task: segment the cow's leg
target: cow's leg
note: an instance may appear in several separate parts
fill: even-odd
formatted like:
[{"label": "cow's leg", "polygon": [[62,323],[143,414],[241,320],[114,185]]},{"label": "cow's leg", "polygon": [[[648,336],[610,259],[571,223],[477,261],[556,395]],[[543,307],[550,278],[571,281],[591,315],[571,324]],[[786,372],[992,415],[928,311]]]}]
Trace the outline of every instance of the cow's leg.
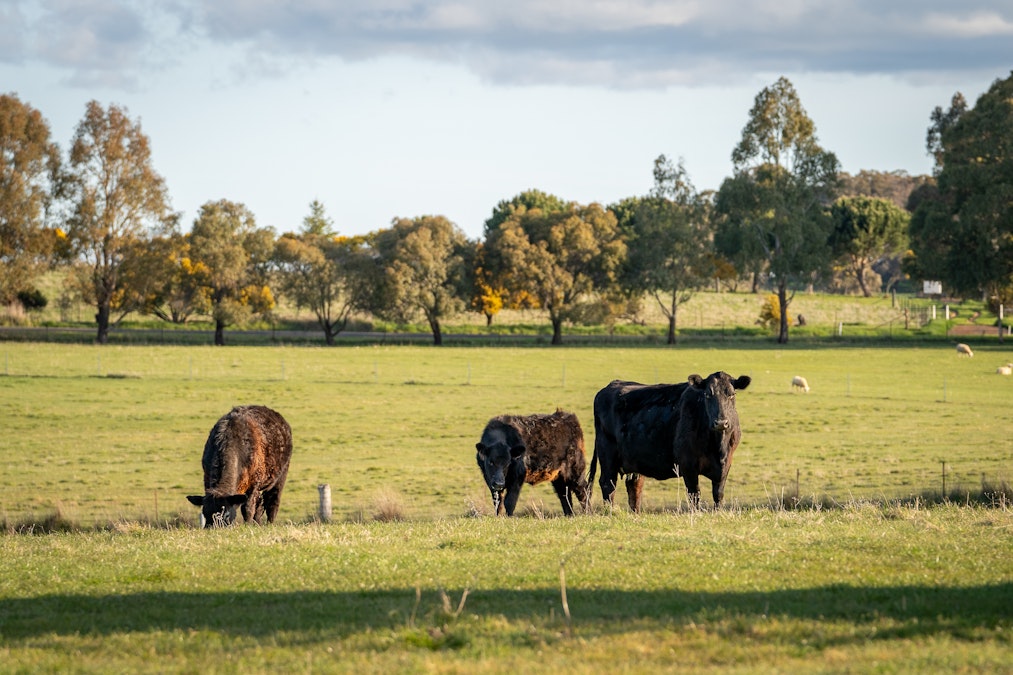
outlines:
[{"label": "cow's leg", "polygon": [[596,445],[596,452],[598,453],[601,469],[601,473],[598,480],[602,495],[603,502],[608,506],[612,506],[614,494],[617,488],[618,474],[618,463],[614,459],[618,454],[616,449],[609,444],[603,441],[600,446]]},{"label": "cow's leg", "polygon": [[511,484],[507,487],[506,494],[503,503],[507,516],[511,516],[513,515],[523,482],[518,481],[518,482]]},{"label": "cow's leg", "polygon": [[722,479],[720,480],[713,481],[712,486],[712,491],[715,507],[716,509],[722,505],[725,481]]},{"label": "cow's leg", "polygon": [[571,492],[577,500],[584,512],[590,511],[590,492],[589,485],[581,475],[577,480],[570,482],[568,486]]},{"label": "cow's leg", "polygon": [[258,509],[258,516],[266,516],[267,523],[273,523],[275,519],[280,506],[281,487],[276,487],[264,492],[262,502],[262,508]]},{"label": "cow's leg", "polygon": [[241,514],[245,522],[249,522],[250,520],[255,518],[260,500],[259,493],[255,491],[248,495],[246,501],[243,502],[240,509]]},{"label": "cow's leg", "polygon": [[689,505],[691,509],[698,509],[700,501],[699,482],[699,475],[696,473],[684,473],[683,475],[685,484],[687,489]]},{"label": "cow's leg", "polygon": [[275,484],[271,489],[264,492],[262,498],[262,504],[268,523],[273,523],[279,510],[282,491],[286,483],[288,467],[285,467]]},{"label": "cow's leg", "polygon": [[571,499],[570,487],[564,477],[559,476],[552,481],[552,485],[561,503],[564,514],[568,516],[573,516],[573,509]]},{"label": "cow's leg", "polygon": [[628,495],[629,506],[632,512],[639,512],[641,503],[642,493],[645,477],[638,474],[629,474],[625,479]]}]

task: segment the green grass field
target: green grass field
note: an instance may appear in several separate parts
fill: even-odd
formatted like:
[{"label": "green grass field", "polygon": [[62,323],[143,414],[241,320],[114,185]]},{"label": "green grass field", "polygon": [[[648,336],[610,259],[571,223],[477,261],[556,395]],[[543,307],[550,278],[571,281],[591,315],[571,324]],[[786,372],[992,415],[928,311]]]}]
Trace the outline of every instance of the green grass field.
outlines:
[{"label": "green grass field", "polygon": [[[1013,360],[1013,349],[983,344],[973,359],[959,358],[951,345],[852,347],[623,348],[239,347],[108,347],[0,342],[1,517],[7,533],[0,536],[0,671],[233,672],[240,670],[411,672],[682,670],[689,672],[1010,672],[1013,661],[1013,511],[1006,502],[1013,464],[1009,419],[1013,380],[995,374],[996,366]],[[593,394],[612,378],[671,382],[720,369],[753,377],[753,385],[737,398],[744,436],[728,481],[725,511],[689,512],[682,483],[649,481],[644,490],[648,514],[604,510],[595,485],[594,513],[565,520],[549,486],[524,487],[516,519],[489,518],[491,503],[474,459],[474,444],[489,416],[568,409],[578,414],[593,448]],[[221,414],[239,403],[263,403],[282,411],[293,427],[295,451],[277,525],[196,531],[197,510],[183,499],[201,488],[200,454],[209,428]],[[316,523],[317,484],[332,485],[335,522]],[[791,393],[789,383],[795,373],[809,378],[811,394]],[[947,503],[937,503],[945,475]]]}]

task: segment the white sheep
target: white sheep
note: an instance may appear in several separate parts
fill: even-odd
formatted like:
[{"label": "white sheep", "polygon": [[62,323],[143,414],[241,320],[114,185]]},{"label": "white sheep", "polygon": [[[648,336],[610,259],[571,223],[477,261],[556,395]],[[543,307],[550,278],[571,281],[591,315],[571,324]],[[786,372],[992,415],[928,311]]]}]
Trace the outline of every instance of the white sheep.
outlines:
[{"label": "white sheep", "polygon": [[973,352],[968,344],[960,343],[956,344],[956,349],[958,356],[965,355],[969,357],[973,357]]},{"label": "white sheep", "polygon": [[792,391],[798,389],[802,390],[807,393],[810,391],[810,388],[807,381],[804,377],[796,375],[793,378],[791,383]]},{"label": "white sheep", "polygon": [[1002,375],[1008,376],[1013,375],[1013,363],[1008,363],[1004,365],[997,368],[996,373]]}]

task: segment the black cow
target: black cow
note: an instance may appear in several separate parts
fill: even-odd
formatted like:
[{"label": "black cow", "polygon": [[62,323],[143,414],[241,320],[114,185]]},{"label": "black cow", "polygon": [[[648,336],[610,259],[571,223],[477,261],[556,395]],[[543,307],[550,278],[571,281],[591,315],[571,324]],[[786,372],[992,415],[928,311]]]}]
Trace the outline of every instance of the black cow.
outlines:
[{"label": "black cow", "polygon": [[552,414],[516,415],[503,415],[492,418],[487,424],[478,443],[476,459],[491,493],[496,514],[513,515],[522,485],[526,483],[533,485],[550,480],[566,515],[573,515],[571,496],[575,495],[579,503],[586,509],[590,493],[585,475],[585,450],[583,434],[578,418],[572,413],[558,410]]},{"label": "black cow", "polygon": [[692,374],[685,383],[652,385],[615,381],[600,390],[594,400],[594,410],[596,435],[589,480],[592,485],[599,461],[602,472],[599,481],[604,500],[611,504],[619,475],[624,474],[631,511],[639,512],[645,476],[661,480],[683,476],[692,506],[699,506],[699,475],[712,479],[715,505],[720,506],[733,453],[742,436],[734,403],[735,389],[746,389],[751,380],[747,375],[733,380],[726,372],[716,372],[704,379]]},{"label": "black cow", "polygon": [[281,494],[286,481],[292,450],[292,436],[290,426],[280,414],[268,407],[254,405],[236,407],[219,419],[212,429],[205,444],[202,460],[205,494],[186,497],[193,504],[202,507],[202,527],[226,526],[235,521],[236,507],[241,505],[241,512],[245,522],[262,523],[265,515],[268,523],[273,522],[279,509]]}]

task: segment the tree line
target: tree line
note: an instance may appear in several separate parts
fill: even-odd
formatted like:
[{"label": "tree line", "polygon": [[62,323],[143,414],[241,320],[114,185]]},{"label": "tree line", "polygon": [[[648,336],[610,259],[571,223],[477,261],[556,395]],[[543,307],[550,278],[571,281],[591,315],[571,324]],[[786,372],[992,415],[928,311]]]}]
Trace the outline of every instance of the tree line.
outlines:
[{"label": "tree line", "polygon": [[440,214],[394,219],[389,227],[359,236],[340,236],[319,200],[312,202],[299,230],[282,233],[260,226],[246,205],[226,199],[205,202],[185,232],[180,214],[172,211],[165,182],[152,165],[149,140],[123,107],[89,102],[65,158],[41,113],[11,93],[0,98],[0,304],[37,302],[36,278],[52,266],[67,266],[67,285],[95,310],[98,343],[106,343],[110,326],[134,311],[179,324],[200,316],[214,320],[216,344],[224,344],[226,328],[272,311],[279,295],[313,313],[329,345],[359,312],[398,322],[426,319],[436,344],[442,344],[441,322],[465,309],[483,313],[490,324],[502,308],[542,308],[552,323],[552,344],[560,344],[566,324],[598,324],[637,318],[645,302],[654,303],[668,320],[668,343],[676,342],[678,308],[702,288],[757,291],[768,286],[777,298],[778,342],[787,342],[792,294],[803,288],[871,294],[892,289],[906,277],[941,280],[950,292],[1009,304],[1013,290],[1013,78],[996,81],[971,109],[958,91],[947,110],[939,107],[930,113],[925,148],[935,159],[934,175],[913,177],[901,172],[843,173],[835,154],[819,145],[815,128],[790,81],[783,77],[757,94],[738,143],[732,150],[733,172],[716,191],[697,191],[683,163],[661,155],[654,161],[652,190],[611,204],[579,204],[533,189],[496,204],[477,242]]}]

